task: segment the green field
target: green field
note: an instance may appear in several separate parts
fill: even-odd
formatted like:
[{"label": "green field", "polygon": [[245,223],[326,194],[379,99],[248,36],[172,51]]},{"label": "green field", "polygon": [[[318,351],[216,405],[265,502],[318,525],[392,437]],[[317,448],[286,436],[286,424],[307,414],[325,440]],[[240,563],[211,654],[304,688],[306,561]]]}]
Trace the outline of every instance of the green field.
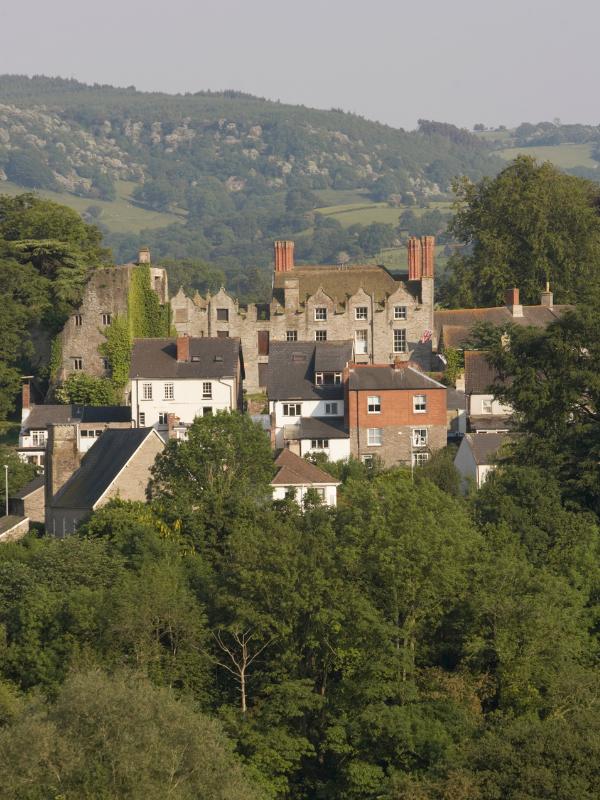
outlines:
[{"label": "green field", "polygon": [[[142,229],[163,227],[176,222],[182,222],[185,217],[184,212],[176,214],[153,211],[141,208],[130,202],[130,195],[136,184],[132,182],[118,181],[115,183],[117,191],[117,199],[113,201],[106,201],[81,197],[72,194],[43,190],[36,192],[41,196],[70,207],[80,213],[84,212],[89,206],[97,206],[102,210],[98,221],[106,226],[112,233],[139,233]],[[9,182],[0,182],[0,194],[16,195],[30,190]]]},{"label": "green field", "polygon": [[582,144],[571,144],[565,143],[560,145],[517,148],[506,148],[497,151],[498,156],[510,161],[519,155],[529,155],[541,161],[549,161],[559,168],[566,169],[577,167],[598,168],[598,162],[592,159],[590,155],[592,145],[588,143]]},{"label": "green field", "polygon": [[[345,227],[357,224],[367,225],[376,222],[397,225],[400,217],[405,210],[411,208],[417,216],[427,210],[413,206],[390,207],[386,202],[376,202],[368,201],[365,196],[358,192],[339,192],[332,191],[316,193],[326,202],[325,194],[330,201],[338,201],[325,207],[317,208],[316,211],[324,216],[336,219]],[[447,201],[430,202],[429,209],[449,210],[451,203]]]}]

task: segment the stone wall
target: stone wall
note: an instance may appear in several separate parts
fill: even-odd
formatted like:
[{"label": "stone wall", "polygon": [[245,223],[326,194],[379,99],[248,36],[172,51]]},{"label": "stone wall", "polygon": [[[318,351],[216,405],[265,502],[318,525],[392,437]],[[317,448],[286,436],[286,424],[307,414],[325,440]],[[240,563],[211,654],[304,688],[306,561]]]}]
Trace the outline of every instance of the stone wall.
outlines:
[{"label": "stone wall", "polygon": [[24,498],[11,498],[10,503],[10,507],[11,513],[19,516],[28,517],[31,522],[45,523],[45,487],[42,485]]}]

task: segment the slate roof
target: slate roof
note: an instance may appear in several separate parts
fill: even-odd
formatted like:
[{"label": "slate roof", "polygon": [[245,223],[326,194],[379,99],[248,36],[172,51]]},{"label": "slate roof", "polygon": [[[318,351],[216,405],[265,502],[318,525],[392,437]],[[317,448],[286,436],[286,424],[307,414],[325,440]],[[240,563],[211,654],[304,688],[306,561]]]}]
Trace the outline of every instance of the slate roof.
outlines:
[{"label": "slate roof", "polygon": [[469,418],[469,426],[470,430],[475,432],[484,431],[504,431],[509,429],[512,427],[511,418],[509,415],[504,416],[494,415],[471,415]]},{"label": "slate roof", "polygon": [[477,465],[487,465],[493,463],[496,455],[501,447],[508,439],[508,434],[504,433],[482,433],[466,433],[464,439],[466,439],[471,449],[475,461]]},{"label": "slate roof", "polygon": [[18,491],[10,495],[11,499],[24,499],[39,489],[44,487],[45,481],[44,475],[38,475]]},{"label": "slate roof", "polygon": [[177,347],[175,338],[134,339],[132,351],[130,374],[131,378],[193,379],[234,377],[237,373],[237,365],[241,357],[241,346],[239,338],[201,337],[189,337],[190,361],[177,362]]},{"label": "slate roof", "polygon": [[79,423],[96,423],[127,422],[131,421],[131,408],[127,406],[94,406],[51,404],[45,405],[33,405],[27,419],[22,423],[22,431],[46,429],[50,424]]},{"label": "slate roof", "polygon": [[284,439],[311,439],[315,438],[336,439],[345,439],[349,438],[349,433],[345,428],[344,422],[343,418],[333,418],[303,417],[298,424],[284,426]]},{"label": "slate roof", "polygon": [[79,508],[91,509],[104,493],[137,450],[150,435],[159,435],[151,428],[134,428],[130,429],[109,429],[104,432],[82,459],[81,466],[62,487],[52,500],[51,506],[55,508]]},{"label": "slate roof", "polygon": [[293,453],[288,449],[283,449],[279,454],[275,460],[275,465],[278,469],[276,474],[271,483],[272,486],[302,485],[322,485],[326,484],[338,486],[341,483],[332,476],[299,456]]},{"label": "slate roof", "polygon": [[498,375],[495,369],[488,361],[486,351],[464,351],[465,377],[465,390],[466,394],[490,394],[490,388],[498,379]]},{"label": "slate roof", "polygon": [[447,389],[447,409],[451,409],[466,410],[466,397],[465,393],[449,386]]},{"label": "slate roof", "polygon": [[12,515],[0,517],[0,535],[6,534],[19,524],[28,518],[27,517]]},{"label": "slate roof", "polygon": [[351,361],[353,345],[351,341],[340,341],[336,342],[272,342],[270,346],[267,380],[267,393],[270,400],[281,400],[344,399],[344,384],[333,384],[315,385],[314,381],[317,361],[320,365],[326,364],[333,369],[323,369],[318,371],[341,371]]},{"label": "slate roof", "polygon": [[296,266],[290,271],[274,273],[273,297],[284,306],[284,288],[286,280],[295,279],[299,281],[299,299],[302,304],[311,296],[317,293],[320,288],[329,296],[342,305],[362,288],[368,294],[374,296],[375,301],[381,304],[402,285],[417,299],[420,295],[420,281],[397,280],[385,267],[378,265],[353,265],[349,266],[324,265],[320,266]]},{"label": "slate roof", "polygon": [[411,366],[403,366],[398,369],[388,365],[355,366],[350,369],[349,380],[349,389],[355,391],[390,390],[447,389],[444,385],[438,382]]},{"label": "slate roof", "polygon": [[478,323],[486,322],[496,326],[512,324],[520,326],[530,326],[542,328],[559,318],[566,312],[573,309],[573,305],[563,305],[545,306],[541,305],[529,306],[523,305],[523,317],[513,316],[508,306],[485,308],[439,310],[434,312],[434,324],[438,342],[442,339],[445,346],[459,348],[464,346],[468,341],[472,327]]}]

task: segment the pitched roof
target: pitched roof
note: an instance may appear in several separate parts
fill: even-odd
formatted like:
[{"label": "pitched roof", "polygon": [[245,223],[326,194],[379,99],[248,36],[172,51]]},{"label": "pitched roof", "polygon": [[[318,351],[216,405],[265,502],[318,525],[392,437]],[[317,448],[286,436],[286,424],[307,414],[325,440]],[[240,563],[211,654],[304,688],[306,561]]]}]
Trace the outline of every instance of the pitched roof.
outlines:
[{"label": "pitched roof", "polygon": [[296,266],[290,271],[274,273],[273,297],[283,305],[285,280],[298,280],[300,304],[304,302],[321,288],[328,295],[342,305],[362,288],[368,294],[373,295],[376,302],[382,303],[402,285],[411,294],[417,298],[420,294],[420,282],[396,279],[385,267],[378,265],[354,265],[348,266],[323,265],[319,266]]},{"label": "pitched roof", "polygon": [[492,433],[479,432],[475,433],[467,433],[464,438],[470,447],[476,464],[481,465],[492,464],[501,446],[508,440],[508,434],[504,433]]},{"label": "pitched roof", "polygon": [[24,499],[39,489],[44,488],[45,482],[44,475],[38,475],[29,482],[18,491],[9,496],[13,499]]},{"label": "pitched roof", "polygon": [[511,429],[513,424],[510,415],[469,415],[469,427],[472,432],[500,431],[505,431]]},{"label": "pitched roof", "polygon": [[325,484],[338,486],[341,483],[332,476],[299,456],[293,453],[288,449],[283,449],[279,454],[275,460],[275,464],[278,469],[276,474],[271,483],[272,486],[302,485],[321,485]]},{"label": "pitched roof", "polygon": [[27,517],[18,516],[14,515],[8,515],[0,518],[0,536],[9,532],[18,525],[25,521]]},{"label": "pitched roof", "polygon": [[336,342],[271,342],[267,378],[267,393],[270,400],[343,399],[344,393],[343,384],[331,384],[315,385],[314,381],[317,361],[320,365],[326,364],[331,368],[327,369],[322,367],[320,371],[341,371],[352,358],[352,341],[338,341]]},{"label": "pitched roof", "polygon": [[446,387],[412,366],[403,366],[398,368],[388,365],[375,365],[363,366],[353,365],[350,370],[349,377],[349,389],[358,391],[363,390],[393,390],[446,389]]},{"label": "pitched roof", "polygon": [[484,351],[468,350],[464,352],[465,376],[465,390],[466,394],[490,394],[490,388],[498,379],[498,375],[495,369],[488,361],[488,354]]},{"label": "pitched roof", "polygon": [[189,337],[190,361],[178,361],[176,338],[134,339],[131,359],[130,378],[194,379],[231,377],[236,375],[238,362],[241,357],[240,338],[200,337]]},{"label": "pitched roof", "polygon": [[447,387],[447,409],[451,409],[466,410],[466,396],[464,392],[451,387]]},{"label": "pitched roof", "polygon": [[284,439],[288,440],[293,439],[311,439],[315,438],[334,439],[345,439],[349,438],[349,433],[345,428],[344,422],[343,418],[331,418],[303,417],[297,424],[284,426]]},{"label": "pitched roof", "polygon": [[57,508],[82,508],[91,509],[108,488],[130,459],[149,436],[159,436],[153,428],[133,428],[131,429],[109,429],[104,432],[82,459],[81,466],[68,480],[51,501],[51,506]]},{"label": "pitched roof", "polygon": [[434,312],[434,326],[436,331],[438,342],[442,339],[445,347],[462,347],[468,342],[472,327],[479,323],[486,322],[496,326],[512,324],[525,327],[530,326],[542,328],[559,318],[566,312],[573,309],[573,305],[556,305],[552,306],[537,305],[533,306],[522,306],[523,313],[521,317],[513,316],[508,306],[482,308],[439,310]]},{"label": "pitched roof", "polygon": [[29,415],[22,424],[23,430],[31,430],[44,429],[51,424],[78,423],[96,423],[129,422],[131,418],[131,408],[127,406],[86,406],[78,404],[49,404],[32,406]]}]

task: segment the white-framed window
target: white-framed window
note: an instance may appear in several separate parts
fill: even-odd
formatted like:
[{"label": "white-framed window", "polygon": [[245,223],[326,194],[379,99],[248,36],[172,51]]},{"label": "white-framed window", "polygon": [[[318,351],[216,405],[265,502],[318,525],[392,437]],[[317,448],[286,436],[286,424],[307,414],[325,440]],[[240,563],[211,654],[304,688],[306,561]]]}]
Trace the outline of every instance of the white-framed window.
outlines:
[{"label": "white-framed window", "polygon": [[315,331],[315,341],[320,342],[328,341],[327,340],[327,331],[325,330],[319,330]]},{"label": "white-framed window", "polygon": [[160,425],[167,425],[168,423],[168,412],[159,412],[158,419],[159,426]]},{"label": "white-framed window", "polygon": [[79,371],[83,370],[83,361],[82,357],[74,357],[73,360],[73,368],[75,371]]},{"label": "white-framed window", "polygon": [[329,448],[329,439],[317,438],[319,439],[311,439],[311,449],[316,450],[324,450]]},{"label": "white-framed window", "polygon": [[142,400],[153,400],[153,387],[152,383],[142,383]]},{"label": "white-framed window", "polygon": [[355,350],[356,354],[368,354],[368,330],[365,329],[361,330],[355,330]]},{"label": "white-framed window", "polygon": [[103,313],[102,316],[102,324],[103,326],[107,326],[111,325],[111,314],[109,313]]},{"label": "white-framed window", "polygon": [[368,307],[365,306],[355,307],[355,320],[368,320]]},{"label": "white-framed window", "polygon": [[338,413],[338,403],[336,402],[330,402],[325,404],[325,413],[328,415],[337,415]]},{"label": "white-framed window", "polygon": [[400,305],[394,305],[394,320],[407,320],[407,307]]},{"label": "white-framed window", "polygon": [[164,383],[164,400],[174,400],[174,383]]},{"label": "white-framed window", "polygon": [[286,333],[286,341],[289,342],[296,342],[298,338],[298,331],[296,330],[287,330]]},{"label": "white-framed window", "polygon": [[393,353],[402,353],[406,352],[406,329],[394,329],[393,334]]},{"label": "white-framed window", "polygon": [[413,455],[413,465],[418,467],[422,466],[428,462],[430,457],[430,454],[426,452],[414,452]]},{"label": "white-framed window", "polygon": [[413,447],[426,447],[428,442],[428,432],[426,428],[416,428],[412,430],[412,441]]},{"label": "white-framed window", "polygon": [[381,396],[368,396],[367,400],[368,412],[370,414],[377,414],[381,413]]},{"label": "white-framed window", "polygon": [[342,372],[315,372],[315,385],[323,385],[340,384],[342,381]]},{"label": "white-framed window", "polygon": [[290,416],[294,417],[301,416],[301,403],[283,403],[283,416]]},{"label": "white-framed window", "polygon": [[362,454],[361,459],[362,463],[368,466],[372,464],[373,462],[373,455],[372,453]]},{"label": "white-framed window", "polygon": [[82,325],[82,316],[81,314],[78,314],[74,315],[74,323],[76,327],[81,327]]},{"label": "white-framed window", "polygon": [[145,427],[146,423],[146,416],[145,412],[139,412],[138,417],[138,423],[139,427]]},{"label": "white-framed window", "polygon": [[327,307],[315,307],[314,312],[314,317],[315,321],[327,321]]},{"label": "white-framed window", "polygon": [[[83,438],[88,438],[88,431],[86,430],[80,430],[80,437]],[[93,436],[93,432],[94,431],[90,432]]]},{"label": "white-framed window", "polygon": [[45,446],[46,442],[47,434],[46,430],[35,430],[31,432],[32,446],[37,447],[41,447]]},{"label": "white-framed window", "polygon": [[413,395],[413,413],[425,413],[427,410],[427,398],[425,394]]},{"label": "white-framed window", "polygon": [[381,428],[367,428],[367,440],[368,446],[381,446],[383,438],[383,432]]},{"label": "white-framed window", "polygon": [[204,381],[202,384],[202,399],[212,399],[212,382],[208,381]]},{"label": "white-framed window", "polygon": [[492,414],[493,412],[493,400],[487,399],[483,399],[482,402],[482,413],[485,414]]}]

